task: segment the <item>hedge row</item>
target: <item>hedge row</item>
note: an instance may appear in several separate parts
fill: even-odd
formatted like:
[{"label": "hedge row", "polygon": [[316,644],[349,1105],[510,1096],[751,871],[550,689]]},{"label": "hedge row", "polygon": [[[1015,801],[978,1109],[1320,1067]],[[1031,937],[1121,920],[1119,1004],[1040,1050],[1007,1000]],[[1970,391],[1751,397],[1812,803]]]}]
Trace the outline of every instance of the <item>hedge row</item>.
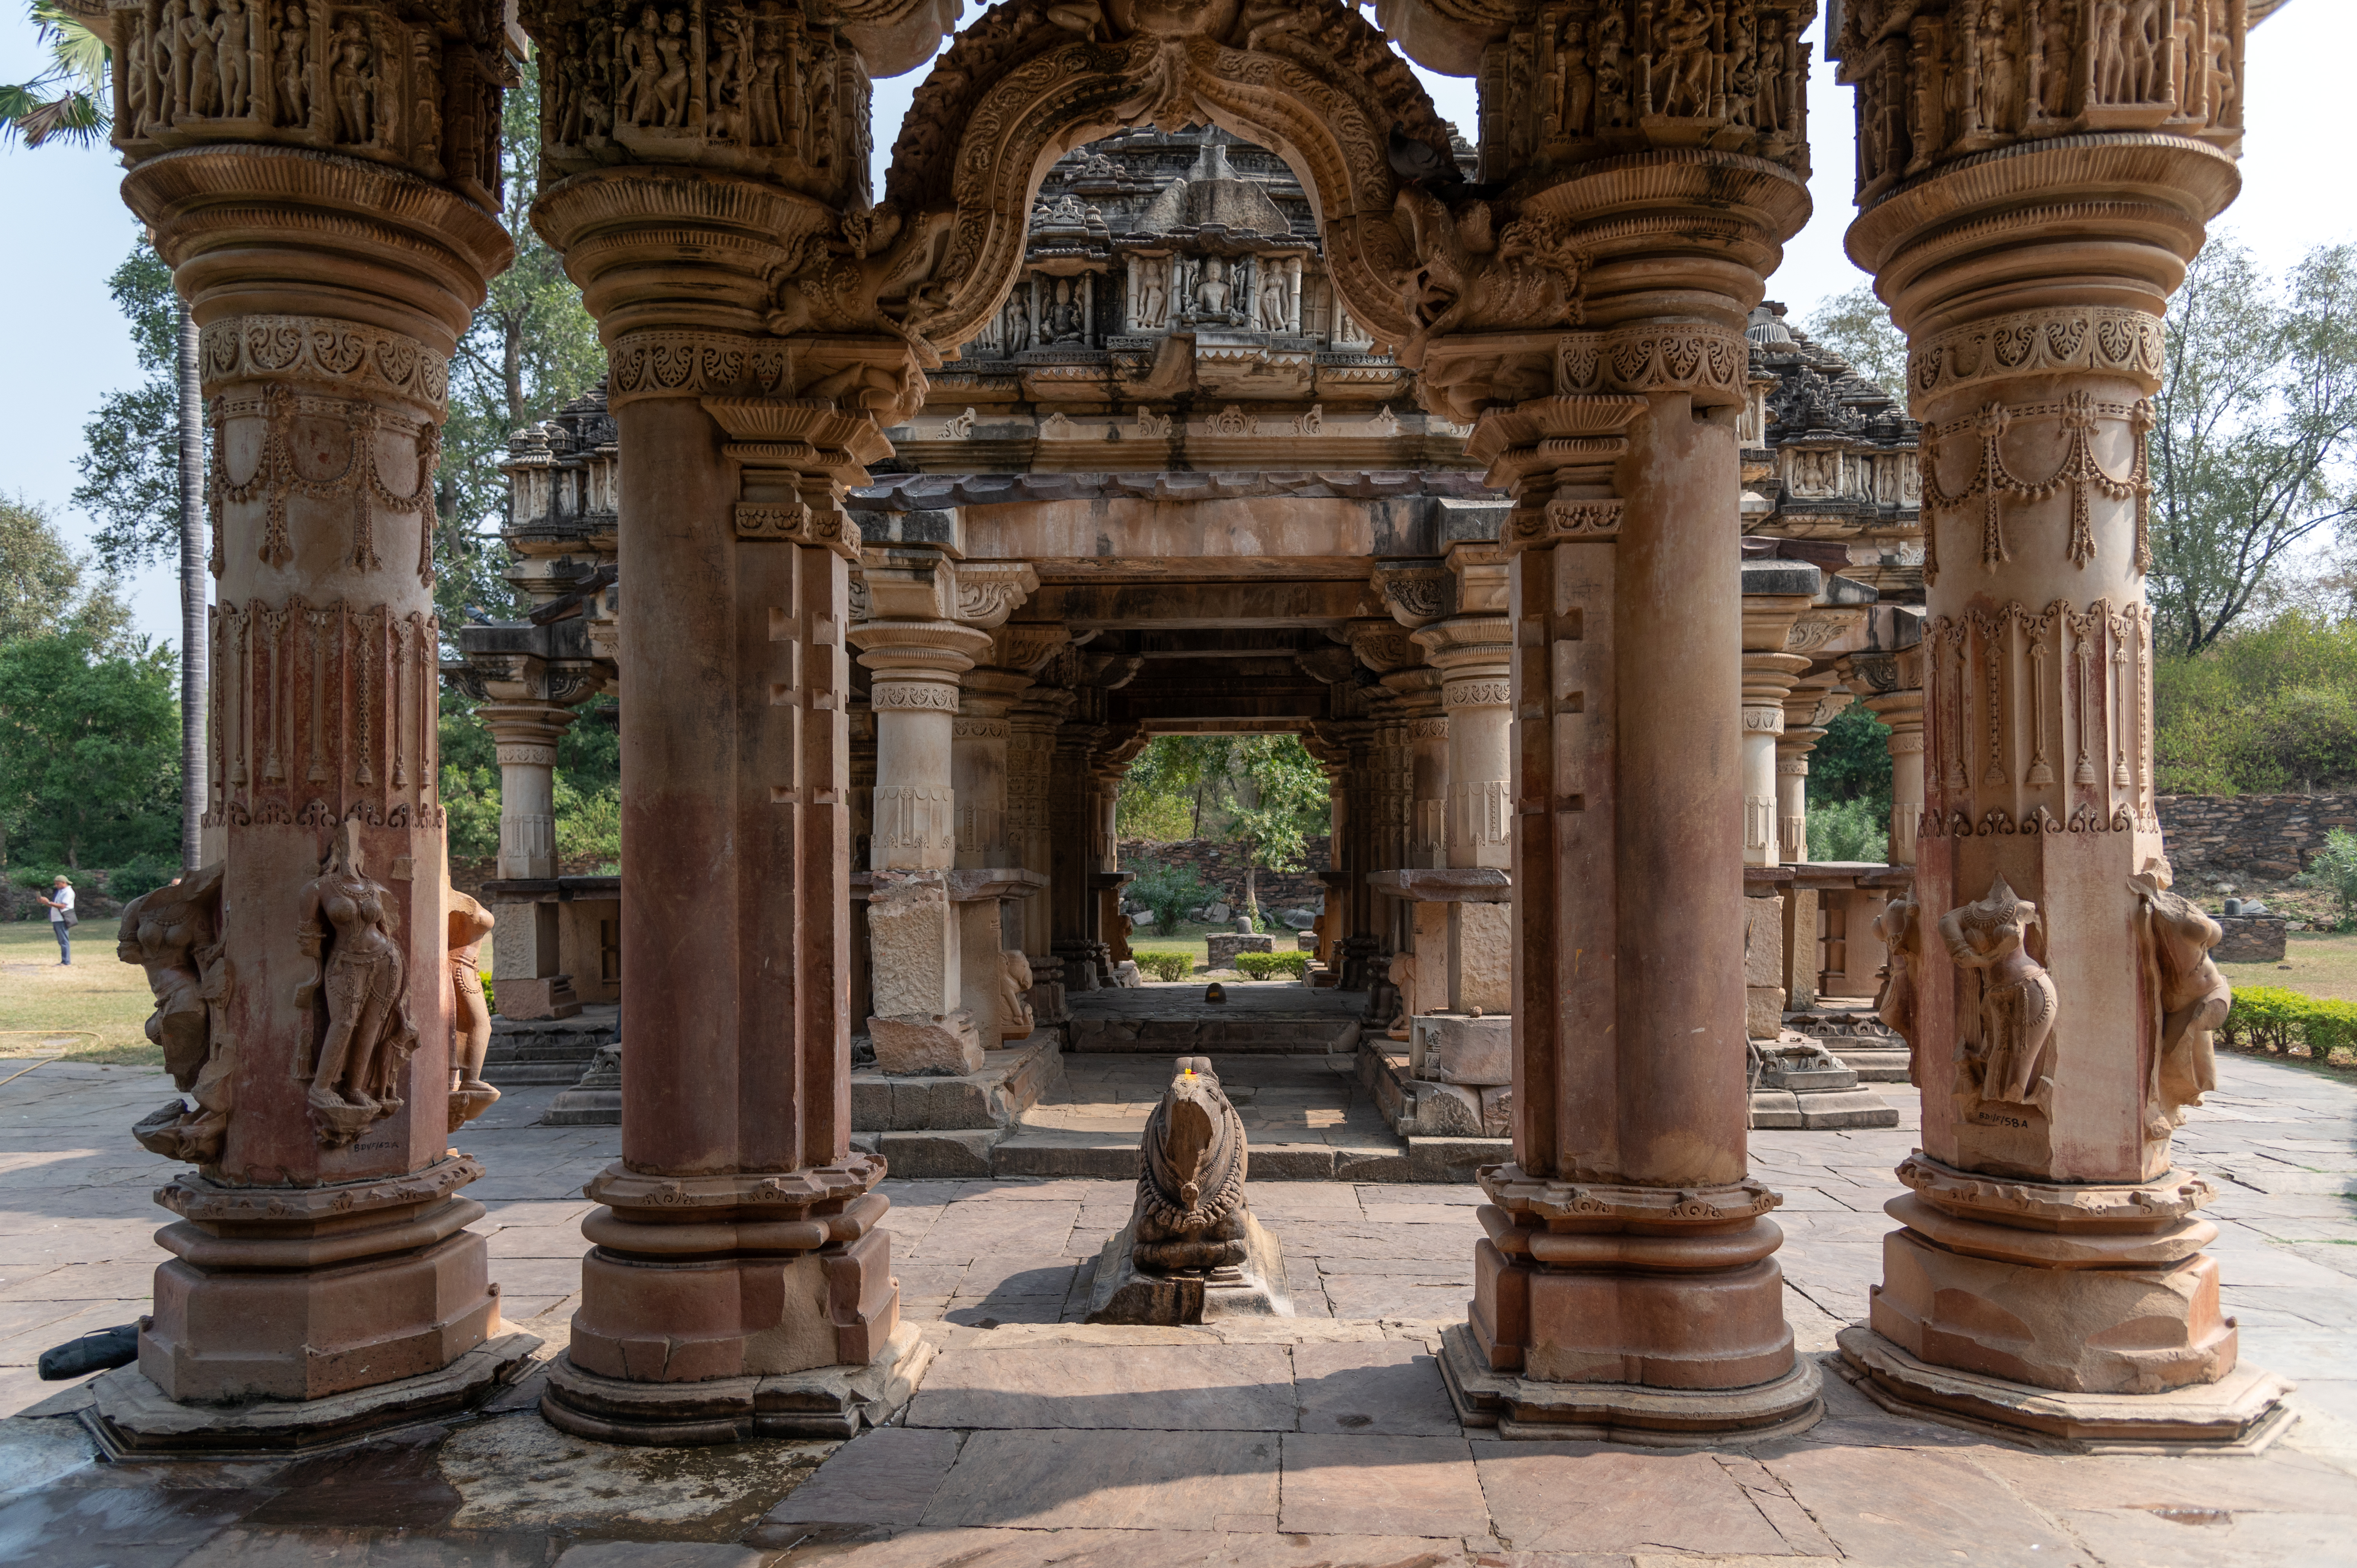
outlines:
[{"label": "hedge row", "polygon": [[1254,980],[1266,980],[1280,974],[1297,980],[1304,974],[1311,955],[1299,950],[1262,952],[1247,951],[1236,953],[1234,960],[1236,970]]},{"label": "hedge row", "polygon": [[2285,1054],[2302,1047],[2314,1060],[2324,1061],[2336,1048],[2357,1054],[2357,1003],[2314,997],[2279,987],[2249,987],[2236,991],[2231,1010],[2220,1032],[2226,1045]]},{"label": "hedge row", "polygon": [[1184,952],[1153,951],[1133,950],[1133,955],[1142,972],[1164,982],[1185,981],[1191,974],[1194,961],[1191,954]]}]

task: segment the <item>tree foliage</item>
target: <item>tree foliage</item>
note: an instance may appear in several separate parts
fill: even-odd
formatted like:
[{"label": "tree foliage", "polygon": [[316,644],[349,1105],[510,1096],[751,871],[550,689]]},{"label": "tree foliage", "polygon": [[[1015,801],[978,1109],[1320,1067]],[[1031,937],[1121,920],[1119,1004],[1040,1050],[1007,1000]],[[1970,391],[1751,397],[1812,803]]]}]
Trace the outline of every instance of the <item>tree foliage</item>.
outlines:
[{"label": "tree foliage", "polygon": [[2214,237],[2196,259],[2171,306],[2165,377],[2150,442],[2153,497],[2151,596],[2164,640],[2189,653],[2205,650],[2255,607],[2307,540],[2320,531],[2357,524],[2357,246],[2345,244],[2315,249],[2279,281],[2269,276],[2245,248]]},{"label": "tree foliage", "polygon": [[136,643],[127,651],[105,653],[72,628],[0,643],[0,817],[25,852],[65,865],[112,865],[143,854],[167,854],[176,848],[178,786],[177,667],[170,651]]},{"label": "tree foliage", "polygon": [[2330,620],[2296,610],[2251,629],[2230,630],[2197,655],[2163,654],[2155,671],[2156,779],[2164,793],[2232,794],[2343,788],[2357,782],[2357,620]]},{"label": "tree foliage", "polygon": [[86,584],[87,565],[75,557],[44,508],[20,496],[13,499],[0,497],[0,646],[39,636],[65,633],[98,653],[109,654],[124,650],[132,616],[111,573],[101,576],[94,584]]},{"label": "tree foliage", "polygon": [[1254,874],[1297,869],[1302,864],[1307,836],[1324,830],[1329,822],[1330,789],[1322,769],[1296,736],[1157,736],[1132,765],[1119,800],[1118,829],[1123,835],[1166,841],[1205,837],[1238,844],[1246,863],[1246,906],[1254,899]]},{"label": "tree foliage", "polygon": [[128,571],[149,560],[175,557],[178,550],[181,522],[178,467],[178,303],[169,271],[143,235],[109,281],[110,293],[130,326],[138,364],[145,378],[139,387],[109,394],[84,427],[85,452],[76,460],[83,478],[71,499],[100,523],[94,540],[100,558],[111,571]]},{"label": "tree foliage", "polygon": [[446,629],[475,618],[469,605],[496,619],[521,615],[522,607],[501,574],[512,558],[496,533],[506,514],[507,488],[500,467],[513,431],[546,418],[595,384],[606,367],[596,328],[557,257],[529,222],[541,98],[537,62],[524,63],[520,85],[505,97],[501,127],[503,166],[509,171],[500,219],[517,247],[515,263],[491,284],[452,360],[449,414],[436,482],[437,578],[436,596]]},{"label": "tree foliage", "polygon": [[27,146],[38,146],[53,137],[73,145],[90,145],[103,138],[110,129],[108,71],[110,51],[102,36],[55,0],[33,0],[27,7],[47,60],[40,72],[25,82],[0,84],[0,139],[21,138]]},{"label": "tree foliage", "polygon": [[1816,343],[1844,357],[1859,374],[1906,403],[1907,344],[1904,337],[1892,323],[1889,311],[1869,285],[1861,284],[1822,303],[1805,322],[1805,330]]}]

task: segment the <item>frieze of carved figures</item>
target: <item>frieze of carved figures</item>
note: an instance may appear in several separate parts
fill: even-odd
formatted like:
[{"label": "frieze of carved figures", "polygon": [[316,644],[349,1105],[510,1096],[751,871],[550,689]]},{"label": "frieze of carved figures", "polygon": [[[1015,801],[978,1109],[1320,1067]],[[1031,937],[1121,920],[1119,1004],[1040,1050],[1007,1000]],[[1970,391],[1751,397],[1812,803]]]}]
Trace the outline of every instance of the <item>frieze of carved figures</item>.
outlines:
[{"label": "frieze of carved figures", "polygon": [[357,824],[344,823],[334,832],[318,877],[304,888],[300,902],[299,946],[314,966],[292,997],[299,1012],[323,1004],[327,1024],[307,1093],[317,1141],[330,1149],[349,1145],[374,1124],[403,1109],[407,1064],[419,1041],[406,1004],[404,956],[395,929],[392,892],[366,875],[360,852]]},{"label": "frieze of carved figures", "polygon": [[1918,0],[1863,0],[1842,13],[1841,81],[1857,88],[1859,199],[1863,203],[1938,162],[2034,139],[2093,131],[2163,132],[2192,136],[2230,150],[2239,143],[2243,119],[2244,0],[1953,0],[1937,9]]},{"label": "frieze of carved figures", "polygon": [[167,1158],[203,1165],[218,1164],[234,1105],[236,1048],[222,1022],[232,974],[221,928],[221,894],[224,866],[219,863],[132,900],[123,911],[116,950],[120,961],[144,968],[156,1005],[145,1025],[145,1034],[164,1051],[165,1066],[188,1103],[177,1098],[135,1124],[133,1134],[142,1146]]},{"label": "frieze of carved figures", "polygon": [[447,959],[454,1002],[454,1032],[450,1061],[447,1131],[454,1132],[485,1112],[500,1098],[500,1091],[482,1079],[483,1065],[491,1032],[490,1018],[480,971],[480,946],[497,923],[491,912],[472,897],[446,886]]},{"label": "frieze of carved figures", "polygon": [[615,164],[683,162],[758,175],[837,206],[866,206],[871,84],[858,52],[836,28],[806,21],[802,6],[770,0],[556,0],[527,8],[527,21],[550,59],[542,126],[544,164],[563,175]]},{"label": "frieze of carved figures", "polygon": [[208,826],[293,822],[314,828],[354,819],[376,825],[439,829],[446,816],[438,799],[438,619],[433,615],[334,601],[317,607],[296,596],[280,607],[260,599],[215,605],[210,622]]},{"label": "frieze of carved figures", "polygon": [[245,139],[292,144],[393,164],[434,180],[447,179],[486,208],[500,204],[499,98],[515,81],[494,29],[494,13],[454,7],[416,17],[393,6],[270,0],[119,0],[113,6],[120,66],[113,74],[115,144],[130,163],[191,145]]},{"label": "frieze of carved figures", "polygon": [[[2054,403],[2010,405],[1991,402],[1974,416],[1923,429],[1925,447],[1967,435],[1976,437],[1979,458],[1970,478],[1953,492],[1942,483],[1937,457],[1922,466],[1926,584],[1936,584],[1939,569],[1936,524],[1943,513],[1963,513],[1967,502],[1982,499],[1979,559],[1987,571],[2015,557],[2005,529],[2004,504],[2038,502],[2068,489],[2072,512],[2063,551],[2073,565],[2083,566],[2098,553],[2092,521],[2092,498],[2098,493],[2112,500],[2135,502],[2134,564],[2140,574],[2150,568],[2150,499],[2154,488],[2148,475],[2147,446],[2155,414],[2147,399],[2128,404],[2096,401],[2090,393],[2075,392]],[[2004,453],[2004,436],[2017,422],[2058,419],[2066,432],[2065,453],[2050,475],[2028,479],[2013,471]],[[2094,436],[2102,419],[2126,423],[2134,446],[2128,473],[2121,477],[2108,472],[2094,452]]]},{"label": "frieze of carved figures", "polygon": [[1937,927],[1952,961],[1964,972],[1958,998],[1971,1015],[1961,1020],[1958,1095],[1967,1101],[2049,1108],[2051,1096],[2052,1036],[2058,1000],[2050,974],[2029,952],[2026,939],[2040,918],[2036,905],[2018,898],[2000,874],[1985,897],[1943,914]]},{"label": "frieze of carved figures", "polygon": [[[2153,824],[2150,677],[2152,611],[2141,604],[2114,609],[2102,599],[2079,613],[2059,599],[2040,613],[2012,602],[1996,610],[1932,618],[1924,628],[1927,833],[1973,837],[2021,832],[2132,831]],[[2021,799],[2033,791],[2044,796],[2033,805]]]},{"label": "frieze of carved figures", "polygon": [[1897,892],[1878,916],[1873,926],[1889,955],[1882,987],[1876,1002],[1876,1015],[1882,1025],[1903,1040],[1910,1050],[1909,1081],[1920,1086],[1928,1079],[1916,1057],[1919,1026],[1918,1002],[1922,959],[1921,909],[1911,885]]},{"label": "frieze of carved figures", "polygon": [[[931,334],[943,346],[974,338],[1023,263],[1029,209],[1052,137],[1085,136],[1150,122],[1169,133],[1210,120],[1287,156],[1316,195],[1330,271],[1342,304],[1385,341],[1405,336],[1392,281],[1401,261],[1399,235],[1377,216],[1389,210],[1398,182],[1386,158],[1385,138],[1393,124],[1445,157],[1448,134],[1407,66],[1353,6],[1332,0],[1300,5],[1215,0],[1198,5],[1135,8],[1053,0],[1009,0],[964,30],[916,91],[887,180],[886,200],[906,211],[952,212],[955,231],[936,276],[952,281]],[[1260,303],[1222,263],[1192,281],[1165,280],[1167,318],[1206,307],[1201,289],[1214,285],[1218,310],[1254,319]],[[1084,124],[1071,121],[1073,104],[1085,106]]]},{"label": "frieze of carved figures", "polygon": [[1484,166],[1523,169],[1539,162],[1596,157],[1658,145],[1706,145],[1777,161],[1806,175],[1805,84],[1811,47],[1800,38],[1814,8],[1792,0],[1561,0],[1542,6],[1488,47],[1481,65]]},{"label": "frieze of carved figures", "polygon": [[2212,1036],[2232,1008],[2233,991],[2210,955],[2223,935],[2222,927],[2190,901],[2169,890],[2172,878],[2167,863],[2155,857],[2127,886],[2136,900],[2136,931],[2140,961],[2156,1034],[2146,1086],[2147,1138],[2164,1141],[2185,1122],[2187,1106],[2201,1103],[2201,1094],[2217,1087]]}]

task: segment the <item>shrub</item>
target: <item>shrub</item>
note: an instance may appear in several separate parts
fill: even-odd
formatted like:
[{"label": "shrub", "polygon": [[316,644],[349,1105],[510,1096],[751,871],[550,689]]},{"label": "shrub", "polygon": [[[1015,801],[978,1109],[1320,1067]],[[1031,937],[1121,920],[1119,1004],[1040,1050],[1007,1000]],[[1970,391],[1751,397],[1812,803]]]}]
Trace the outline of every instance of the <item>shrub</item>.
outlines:
[{"label": "shrub", "polygon": [[1252,980],[1265,980],[1280,974],[1297,979],[1304,974],[1311,955],[1306,952],[1297,950],[1264,952],[1245,951],[1235,954],[1235,968]]},{"label": "shrub", "polygon": [[2326,889],[2333,894],[2337,902],[2336,929],[2348,929],[2357,925],[2357,835],[2341,828],[2328,832],[2324,847],[2314,855],[2308,870],[2294,879],[2298,886]]},{"label": "shrub", "polygon": [[107,889],[110,897],[126,903],[132,899],[167,885],[182,872],[178,859],[156,854],[143,854],[134,858],[107,876]]},{"label": "shrub", "polygon": [[1844,801],[1810,807],[1806,823],[1810,858],[1814,861],[1885,861],[1888,851],[1888,801],[1864,797]]},{"label": "shrub", "polygon": [[583,795],[561,776],[555,781],[554,793],[555,838],[560,854],[566,860],[593,859],[601,862],[619,859],[619,803],[618,788],[608,787]]},{"label": "shrub", "polygon": [[2357,1052],[2357,1003],[2319,998],[2278,987],[2251,987],[2238,992],[2220,1033],[2228,1045],[2286,1054],[2303,1047],[2317,1062],[2326,1060],[2335,1049]]},{"label": "shrub", "polygon": [[1149,909],[1157,931],[1167,933],[1176,931],[1188,911],[1206,903],[1211,890],[1193,868],[1176,865],[1156,865],[1133,861],[1129,868],[1135,875],[1125,890],[1126,898]]},{"label": "shrub", "polygon": [[1133,950],[1133,956],[1142,972],[1164,982],[1178,982],[1186,980],[1193,972],[1192,954],[1181,951],[1140,951]]}]

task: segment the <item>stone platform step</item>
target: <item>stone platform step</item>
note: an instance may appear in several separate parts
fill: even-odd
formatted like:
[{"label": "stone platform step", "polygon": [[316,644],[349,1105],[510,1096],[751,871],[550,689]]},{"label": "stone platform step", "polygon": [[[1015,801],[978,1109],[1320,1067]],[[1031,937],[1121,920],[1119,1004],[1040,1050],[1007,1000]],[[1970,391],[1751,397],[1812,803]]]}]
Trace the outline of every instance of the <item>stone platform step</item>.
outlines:
[{"label": "stone platform step", "polygon": [[599,1047],[587,1070],[571,1088],[556,1097],[538,1125],[619,1125],[621,1119],[620,1047],[618,1040]]},{"label": "stone platform step", "polygon": [[586,1005],[579,1014],[567,1018],[520,1020],[493,1015],[491,1039],[486,1051],[483,1079],[500,1089],[539,1084],[575,1084],[590,1066],[600,1047],[619,1038],[619,1004]]},{"label": "stone platform step", "polygon": [[1223,982],[1224,1003],[1207,1003],[1205,983],[1185,982],[1067,993],[1066,1050],[1071,1054],[1227,1055],[1326,1055],[1350,1052],[1360,1039],[1366,993],[1318,989],[1289,982]]},{"label": "stone platform step", "polygon": [[[967,1177],[1054,1176],[1134,1181],[1139,1173],[1138,1140],[1060,1130],[1012,1129],[854,1133],[853,1146],[886,1157],[894,1178],[931,1179]],[[1250,1179],[1431,1184],[1460,1184],[1471,1181],[1477,1168],[1511,1158],[1510,1139],[1411,1137],[1371,1144],[1251,1143],[1249,1152]]]}]

